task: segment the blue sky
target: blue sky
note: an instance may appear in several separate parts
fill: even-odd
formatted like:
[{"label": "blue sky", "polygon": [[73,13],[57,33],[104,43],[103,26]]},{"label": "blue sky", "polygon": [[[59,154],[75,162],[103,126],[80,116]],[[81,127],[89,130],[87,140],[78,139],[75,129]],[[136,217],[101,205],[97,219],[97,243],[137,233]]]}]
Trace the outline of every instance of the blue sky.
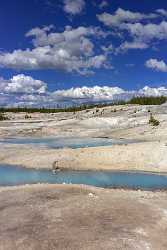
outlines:
[{"label": "blue sky", "polygon": [[165,2],[161,0],[157,1],[145,0],[140,1],[124,0],[60,0],[32,0],[26,1],[18,0],[6,1],[1,1],[0,16],[0,30],[1,34],[0,45],[1,52],[0,57],[0,105],[30,105],[65,102],[98,101],[112,100],[123,94],[132,95],[134,92],[144,94],[166,95],[167,73],[167,61],[166,57],[167,45],[167,10]]}]

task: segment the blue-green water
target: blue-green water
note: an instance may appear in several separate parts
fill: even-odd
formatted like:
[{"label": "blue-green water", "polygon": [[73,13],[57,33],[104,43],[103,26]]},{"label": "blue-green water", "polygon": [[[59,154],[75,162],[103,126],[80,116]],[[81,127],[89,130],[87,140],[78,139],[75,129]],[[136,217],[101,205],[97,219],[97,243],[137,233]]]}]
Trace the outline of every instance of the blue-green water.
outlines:
[{"label": "blue-green water", "polygon": [[138,172],[139,173],[133,172],[124,172],[94,171],[60,171],[55,174],[48,170],[43,170],[27,169],[19,167],[4,165],[0,165],[0,186],[9,186],[26,184],[45,183],[49,183],[53,184],[55,183],[60,184],[64,183],[69,184],[84,184],[89,185],[106,188],[121,188],[153,190],[160,189],[167,189],[167,176],[163,175],[142,173]]},{"label": "blue-green water", "polygon": [[66,147],[75,148],[94,147],[101,146],[107,146],[115,144],[126,144],[136,142],[138,141],[130,140],[123,140],[125,139],[116,140],[105,138],[69,138],[49,137],[44,137],[40,138],[30,137],[23,137],[21,138],[10,138],[2,139],[0,140],[0,144],[3,143],[12,144],[29,145],[42,146],[52,148],[62,148]]}]

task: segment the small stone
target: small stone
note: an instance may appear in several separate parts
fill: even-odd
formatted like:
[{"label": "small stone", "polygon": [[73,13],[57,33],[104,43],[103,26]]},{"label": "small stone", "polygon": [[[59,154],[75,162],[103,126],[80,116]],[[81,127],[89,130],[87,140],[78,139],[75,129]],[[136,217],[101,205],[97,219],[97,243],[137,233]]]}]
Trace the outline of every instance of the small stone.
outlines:
[{"label": "small stone", "polygon": [[93,197],[95,195],[92,193],[87,194],[91,197]]}]

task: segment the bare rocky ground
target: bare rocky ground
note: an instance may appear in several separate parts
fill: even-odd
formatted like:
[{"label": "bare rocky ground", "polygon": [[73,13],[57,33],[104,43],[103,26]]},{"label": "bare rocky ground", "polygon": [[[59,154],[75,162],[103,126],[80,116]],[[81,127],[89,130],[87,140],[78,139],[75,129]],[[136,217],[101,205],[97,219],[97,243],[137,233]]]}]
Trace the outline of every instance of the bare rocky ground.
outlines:
[{"label": "bare rocky ground", "polygon": [[[0,144],[0,163],[23,165],[23,166],[33,168],[52,168],[55,161],[58,161],[59,167],[63,169],[65,168],[76,169],[100,169],[115,170],[119,169],[124,170],[138,170],[162,172],[167,172],[167,159],[166,155],[167,149],[167,105],[154,106],[124,105],[126,106],[115,106],[98,109],[86,110],[80,112],[72,113],[42,114],[37,113],[31,114],[31,119],[25,120],[25,113],[8,114],[11,120],[0,123],[0,134],[1,138],[14,136],[17,137],[35,136],[40,137],[44,136],[73,137],[105,137],[119,139],[119,138],[130,139],[136,139],[142,141],[139,143],[103,147],[74,149],[68,149],[56,150],[45,148],[26,146]],[[154,127],[148,124],[150,113],[152,113],[154,117],[160,121],[159,127]]]},{"label": "bare rocky ground", "polygon": [[109,249],[118,250],[116,249],[141,250],[167,250],[167,240],[166,236],[167,228],[167,192],[154,192],[115,190],[107,190],[89,187],[58,185],[36,185],[34,186],[11,188],[2,188],[0,194],[0,250],[9,250],[13,249],[22,250],[76,250],[81,249],[86,250]]},{"label": "bare rocky ground", "polygon": [[[153,140],[157,137],[155,130],[148,126],[148,122],[151,111],[157,120],[161,121],[160,130],[166,128],[165,131],[167,130],[166,126],[167,120],[167,110],[166,105],[156,106],[123,105],[125,106],[114,106],[97,109],[86,110],[74,113],[65,113],[49,114],[33,113],[28,115],[32,117],[29,119],[25,119],[25,113],[8,113],[7,116],[11,119],[8,121],[0,121],[0,133],[1,137],[22,136],[60,136],[65,137],[67,136],[72,137],[72,136],[76,137],[76,135],[81,137],[92,136],[98,137],[99,136],[107,136],[113,138],[113,136],[117,138],[121,136],[131,138],[145,138]],[[165,136],[166,133],[162,133],[161,136]]]}]

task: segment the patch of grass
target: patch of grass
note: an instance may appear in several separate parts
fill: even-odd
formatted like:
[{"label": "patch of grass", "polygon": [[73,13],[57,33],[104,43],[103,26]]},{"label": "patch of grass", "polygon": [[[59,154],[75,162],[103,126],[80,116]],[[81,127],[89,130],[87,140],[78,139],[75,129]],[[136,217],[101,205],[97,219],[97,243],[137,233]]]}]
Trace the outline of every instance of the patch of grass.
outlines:
[{"label": "patch of grass", "polygon": [[25,119],[31,119],[31,116],[27,114],[25,115]]},{"label": "patch of grass", "polygon": [[0,113],[0,121],[9,120],[9,119],[4,113]]},{"label": "patch of grass", "polygon": [[150,115],[149,124],[153,126],[158,126],[160,123],[158,120],[153,117],[152,112]]}]

